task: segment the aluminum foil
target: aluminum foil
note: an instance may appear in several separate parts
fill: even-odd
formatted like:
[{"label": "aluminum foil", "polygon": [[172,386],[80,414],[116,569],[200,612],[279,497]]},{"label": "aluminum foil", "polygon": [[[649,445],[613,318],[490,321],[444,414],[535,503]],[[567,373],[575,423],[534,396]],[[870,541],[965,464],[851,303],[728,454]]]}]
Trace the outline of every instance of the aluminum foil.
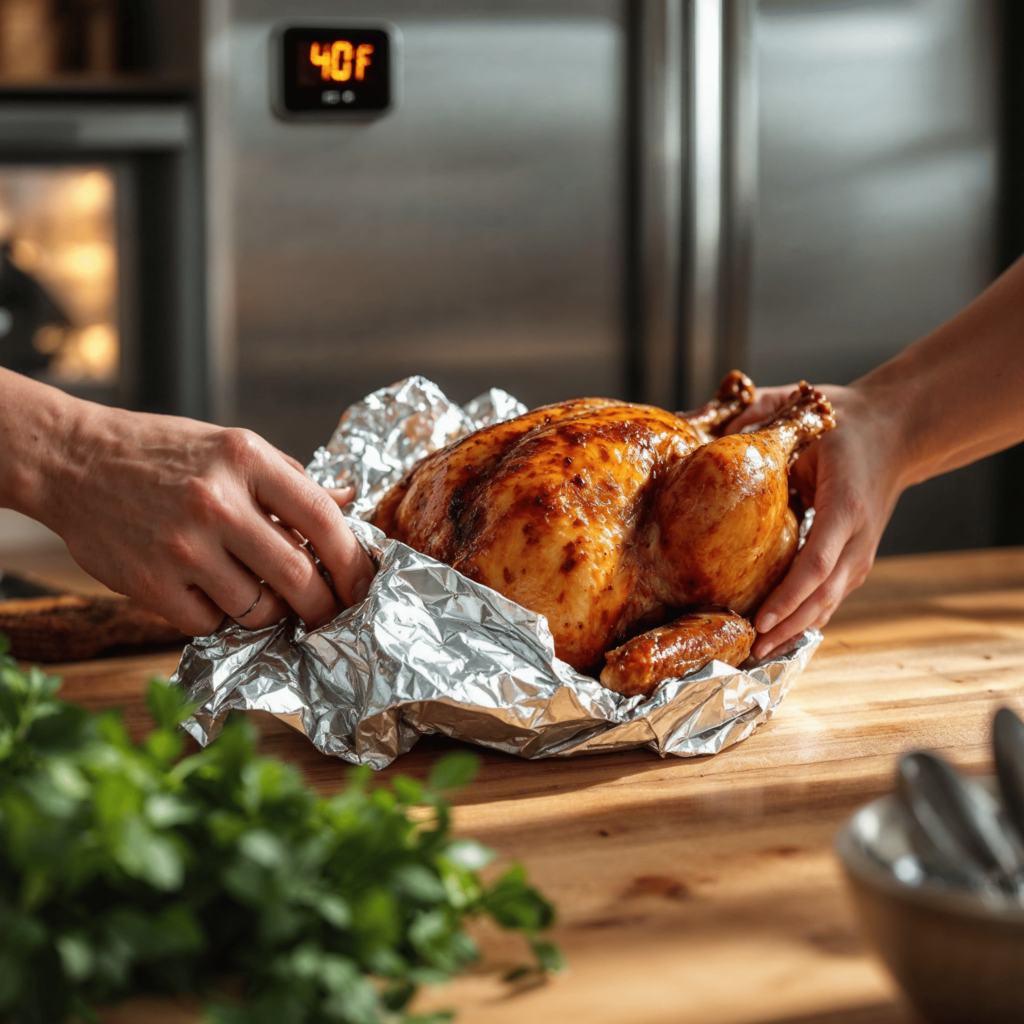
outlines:
[{"label": "aluminum foil", "polygon": [[436,384],[420,376],[414,376],[372,394],[346,411],[327,446],[317,450],[306,470],[312,479],[326,487],[356,487],[356,498],[345,510],[350,515],[368,517],[384,494],[420,459],[474,431],[525,413],[528,408],[501,389],[491,389],[462,407],[450,401]]},{"label": "aluminum foil", "polygon": [[175,677],[201,705],[185,728],[203,745],[215,737],[228,710],[267,710],[301,729],[321,752],[380,769],[414,746],[421,735],[440,734],[530,758],[569,756],[644,747],[664,755],[711,755],[743,739],[770,717],[821,641],[821,633],[810,629],[783,653],[740,670],[716,661],[683,678],[666,680],[650,698],[620,696],[556,658],[546,619],[465,577],[448,566],[388,538],[364,521],[384,493],[420,458],[482,426],[521,414],[526,408],[504,392],[493,390],[460,409],[429,381],[417,376],[377,392],[347,410],[329,444],[316,453],[306,472],[323,486],[355,486],[356,498],[346,510],[350,527],[379,568],[365,600],[311,632],[292,619],[256,632],[233,624],[186,647]]}]

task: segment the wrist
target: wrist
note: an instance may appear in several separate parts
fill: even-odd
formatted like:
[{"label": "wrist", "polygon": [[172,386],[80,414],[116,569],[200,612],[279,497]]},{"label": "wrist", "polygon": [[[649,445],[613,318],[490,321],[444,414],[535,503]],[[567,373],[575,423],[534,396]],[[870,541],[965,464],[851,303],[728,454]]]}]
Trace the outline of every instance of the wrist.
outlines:
[{"label": "wrist", "polygon": [[69,449],[74,438],[80,434],[85,408],[91,405],[57,389],[11,373],[4,381],[4,409],[0,416],[0,437],[6,449],[0,463],[0,505],[14,509],[54,529],[59,497],[64,489],[67,468],[72,464]]},{"label": "wrist", "polygon": [[887,374],[872,373],[850,385],[851,412],[867,429],[860,436],[879,453],[884,453],[883,471],[887,479],[885,484],[899,492],[927,478],[927,430],[922,428],[921,395],[916,381],[890,379]]}]

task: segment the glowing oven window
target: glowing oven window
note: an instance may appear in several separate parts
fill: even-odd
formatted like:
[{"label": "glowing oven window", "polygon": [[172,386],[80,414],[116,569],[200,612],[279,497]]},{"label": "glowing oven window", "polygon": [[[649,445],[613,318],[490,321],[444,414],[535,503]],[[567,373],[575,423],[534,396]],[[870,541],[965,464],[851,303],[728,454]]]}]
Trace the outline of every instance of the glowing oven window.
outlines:
[{"label": "glowing oven window", "polygon": [[103,166],[47,167],[26,166],[0,168],[0,365],[57,383],[114,384],[119,372],[118,291],[114,176]]}]

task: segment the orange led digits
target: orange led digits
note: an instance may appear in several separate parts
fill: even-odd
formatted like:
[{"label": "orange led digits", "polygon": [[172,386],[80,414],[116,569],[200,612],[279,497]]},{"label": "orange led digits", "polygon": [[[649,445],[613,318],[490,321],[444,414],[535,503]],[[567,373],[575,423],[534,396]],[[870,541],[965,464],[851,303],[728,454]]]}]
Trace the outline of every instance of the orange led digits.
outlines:
[{"label": "orange led digits", "polygon": [[312,42],[310,49],[310,63],[321,68],[321,78],[325,80],[329,80],[331,76],[331,67],[332,61],[331,50],[325,47],[322,51],[319,42]]},{"label": "orange led digits", "polygon": [[353,47],[348,41],[338,40],[333,43],[331,50],[331,78],[335,81],[342,82],[350,80],[352,72]]},{"label": "orange led digits", "polygon": [[275,103],[275,110],[281,117],[322,115],[329,120],[384,112],[392,107],[392,56],[391,41],[386,30],[365,25],[351,26],[338,24],[294,26],[284,29],[280,37],[280,103]]},{"label": "orange led digits", "polygon": [[370,44],[361,44],[357,47],[353,47],[352,43],[346,40],[336,40],[330,45],[313,42],[310,47],[309,58],[313,65],[320,68],[320,79],[341,82],[349,81],[353,76],[353,59],[354,61],[354,78],[362,82],[365,78],[366,68],[372,64],[371,57],[376,49]]},{"label": "orange led digits", "polygon": [[355,69],[355,78],[360,81],[364,80],[365,74],[365,70],[371,63],[371,56],[374,51],[374,46],[370,44],[361,44],[356,48]]}]

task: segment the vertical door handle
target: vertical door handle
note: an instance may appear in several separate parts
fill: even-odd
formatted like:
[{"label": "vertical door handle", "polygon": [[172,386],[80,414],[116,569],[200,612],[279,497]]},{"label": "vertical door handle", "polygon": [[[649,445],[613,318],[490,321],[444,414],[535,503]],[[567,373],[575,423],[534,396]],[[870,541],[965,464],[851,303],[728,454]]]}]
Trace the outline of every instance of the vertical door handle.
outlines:
[{"label": "vertical door handle", "polygon": [[711,396],[719,378],[731,368],[744,368],[751,293],[752,244],[756,208],[758,140],[756,42],[756,0],[690,0],[687,38],[690,73],[687,110],[689,121],[689,156],[684,218],[688,223],[684,262],[684,288],[680,388],[686,407],[695,407]]}]

